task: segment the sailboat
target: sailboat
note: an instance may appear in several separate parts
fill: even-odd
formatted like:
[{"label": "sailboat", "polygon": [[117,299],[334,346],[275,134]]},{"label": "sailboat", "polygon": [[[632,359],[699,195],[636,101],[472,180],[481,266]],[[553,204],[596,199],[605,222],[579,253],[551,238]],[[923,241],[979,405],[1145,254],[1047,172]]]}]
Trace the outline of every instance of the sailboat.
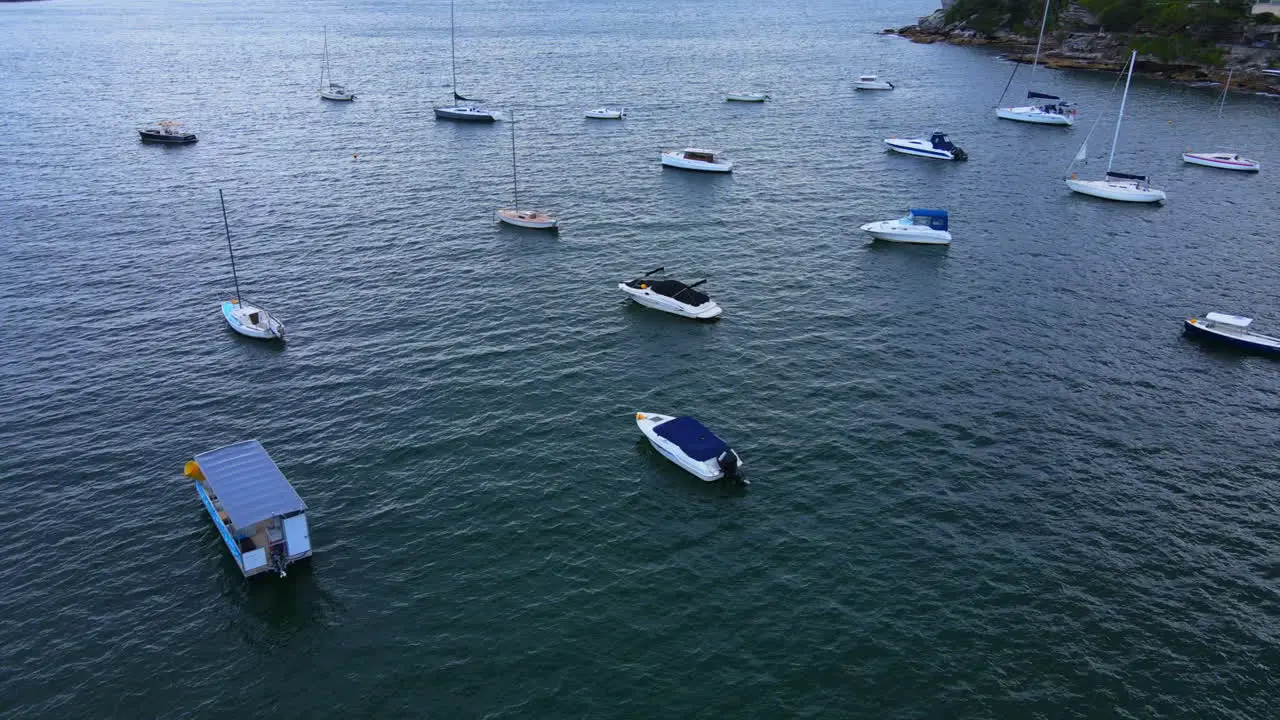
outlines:
[{"label": "sailboat", "polygon": [[246,336],[261,339],[284,339],[284,327],[280,320],[271,315],[264,309],[245,301],[241,297],[224,199],[220,188],[219,197],[221,206],[236,292],[235,296],[221,303],[221,308],[224,318],[233,331]]},{"label": "sailboat", "polygon": [[332,80],[327,49],[327,26],[324,30],[324,50],[319,91],[320,96],[324,99],[336,101],[352,101],[356,97],[353,93],[342,85],[333,82]]},{"label": "sailboat", "polygon": [[454,15],[454,1],[450,1],[451,39],[451,88],[455,105],[443,107],[435,107],[434,112],[437,119],[443,119],[468,122],[476,122],[491,123],[499,119],[498,115],[484,110],[474,105],[460,104],[478,102],[466,98],[457,93],[456,68],[456,37]]},{"label": "sailboat", "polygon": [[[1129,202],[1162,202],[1166,200],[1166,193],[1162,190],[1149,188],[1147,176],[1122,173],[1112,171],[1114,157],[1120,134],[1124,111],[1137,53],[1132,51],[1118,117],[1105,176],[1103,180],[1079,180],[1074,172],[1065,182],[1072,191],[1106,199]],[[1088,135],[1072,162],[1085,160],[1087,152]]]},{"label": "sailboat", "polygon": [[558,228],[558,219],[537,211],[519,209],[518,194],[518,180],[516,163],[515,120],[514,111],[512,111],[511,124],[511,137],[513,184],[513,207],[509,209],[498,209],[495,213],[497,220],[514,226],[535,229],[545,229],[554,230]]},{"label": "sailboat", "polygon": [[[1026,123],[1066,126],[1072,126],[1077,112],[1074,108],[1074,104],[1063,100],[1057,96],[1038,92],[1028,89],[1027,99],[1034,102],[1030,105],[1015,107],[998,107],[1019,67],[1015,62],[1015,67],[997,105],[997,117]],[[1050,0],[1045,0],[1045,7],[1031,72],[1031,81],[1034,81],[1034,74],[1036,69],[1049,13]],[[1041,104],[1034,101],[1046,101]]]},{"label": "sailboat", "polygon": [[[1249,172],[1260,172],[1260,162],[1245,158],[1234,152],[1223,152],[1201,153],[1188,151],[1182,154],[1182,158],[1185,162],[1193,164],[1230,170]],[[1229,72],[1218,110],[1218,119],[1220,123],[1230,85],[1233,70]]]}]

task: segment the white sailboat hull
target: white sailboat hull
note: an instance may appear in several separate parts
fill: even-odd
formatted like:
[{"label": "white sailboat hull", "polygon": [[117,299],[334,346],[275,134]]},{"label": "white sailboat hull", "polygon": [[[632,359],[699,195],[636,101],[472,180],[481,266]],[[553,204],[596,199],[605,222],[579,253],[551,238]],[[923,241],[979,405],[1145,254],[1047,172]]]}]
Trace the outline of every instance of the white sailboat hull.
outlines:
[{"label": "white sailboat hull", "polygon": [[261,308],[242,302],[238,302],[234,299],[223,302],[221,307],[224,318],[231,329],[240,334],[249,337],[259,339],[284,339],[284,328],[281,322]]},{"label": "white sailboat hull", "polygon": [[1019,107],[997,108],[997,118],[1036,124],[1063,126],[1070,126],[1074,124],[1074,118],[1063,114],[1046,112],[1038,107],[1029,106],[1025,107]]},{"label": "white sailboat hull", "polygon": [[1260,172],[1260,163],[1250,159],[1241,157],[1233,153],[1183,153],[1182,158],[1186,163],[1229,170],[1248,172]]},{"label": "white sailboat hull", "polygon": [[1110,200],[1126,202],[1148,203],[1163,202],[1167,199],[1165,192],[1157,189],[1141,187],[1138,183],[1112,180],[1089,180],[1067,179],[1066,184],[1074,192]]},{"label": "white sailboat hull", "polygon": [[763,102],[770,98],[768,95],[763,93],[730,93],[726,95],[726,101],[743,102]]},{"label": "white sailboat hull", "polygon": [[585,117],[589,119],[624,119],[626,116],[626,108],[599,108],[585,111]]},{"label": "white sailboat hull", "polygon": [[340,90],[321,88],[319,91],[320,96],[324,99],[335,101],[341,101],[347,102],[355,100],[355,95],[345,90]]},{"label": "white sailboat hull", "polygon": [[513,226],[532,229],[557,229],[559,220],[546,214],[533,211],[520,211],[512,209],[500,209],[495,212],[495,217],[499,221]]}]

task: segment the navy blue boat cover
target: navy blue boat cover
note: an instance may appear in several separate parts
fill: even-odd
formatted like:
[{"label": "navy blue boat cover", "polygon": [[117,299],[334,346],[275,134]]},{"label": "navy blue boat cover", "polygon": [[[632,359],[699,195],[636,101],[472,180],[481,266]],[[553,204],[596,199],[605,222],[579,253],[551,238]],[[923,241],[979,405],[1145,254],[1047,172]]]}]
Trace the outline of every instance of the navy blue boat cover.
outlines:
[{"label": "navy blue boat cover", "polygon": [[927,222],[927,226],[933,229],[940,230],[948,230],[948,212],[944,210],[926,209],[911,208],[909,212],[914,217],[930,218]]},{"label": "navy blue boat cover", "polygon": [[678,446],[687,455],[695,460],[704,461],[716,458],[728,448],[727,444],[694,418],[683,416],[660,424],[654,427],[655,433]]},{"label": "navy blue boat cover", "polygon": [[1107,177],[1111,177],[1123,179],[1127,179],[1141,181],[1147,181],[1147,176],[1122,173],[1120,172],[1108,171],[1106,174]]},{"label": "navy blue boat cover", "polygon": [[1027,98],[1032,99],[1060,100],[1060,97],[1041,93],[1033,91],[1028,91]]},{"label": "navy blue boat cover", "polygon": [[197,455],[195,459],[208,485],[217,496],[235,529],[245,529],[262,520],[305,510],[306,506],[257,440],[248,440]]}]

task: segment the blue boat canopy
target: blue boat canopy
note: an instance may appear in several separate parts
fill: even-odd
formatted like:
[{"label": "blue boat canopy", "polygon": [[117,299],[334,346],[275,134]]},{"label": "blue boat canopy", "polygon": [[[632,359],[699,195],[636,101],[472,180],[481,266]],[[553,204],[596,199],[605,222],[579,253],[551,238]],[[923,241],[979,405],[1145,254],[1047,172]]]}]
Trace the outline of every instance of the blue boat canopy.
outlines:
[{"label": "blue boat canopy", "polygon": [[248,440],[197,455],[194,458],[208,486],[217,496],[232,525],[238,529],[243,529],[270,518],[288,515],[306,510],[305,504],[257,440]]},{"label": "blue boat canopy", "polygon": [[654,426],[654,432],[661,437],[675,444],[689,457],[698,461],[704,461],[716,458],[729,448],[727,444],[694,418],[685,415]]},{"label": "blue boat canopy", "polygon": [[914,224],[919,225],[924,225],[932,229],[939,230],[948,230],[948,212],[944,210],[925,209],[913,208],[909,211],[913,219]]}]

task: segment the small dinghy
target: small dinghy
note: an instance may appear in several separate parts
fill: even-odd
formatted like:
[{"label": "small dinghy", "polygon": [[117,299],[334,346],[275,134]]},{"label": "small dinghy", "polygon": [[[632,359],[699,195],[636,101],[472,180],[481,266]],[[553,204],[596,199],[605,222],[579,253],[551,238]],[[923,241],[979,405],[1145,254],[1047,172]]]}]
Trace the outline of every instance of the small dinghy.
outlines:
[{"label": "small dinghy", "polygon": [[861,75],[853,84],[854,90],[892,90],[896,88],[891,82],[887,81],[879,80],[876,75]]},{"label": "small dinghy", "polygon": [[948,230],[948,214],[946,210],[923,209],[912,208],[908,215],[899,219],[869,223],[861,226],[861,230],[868,233],[875,239],[893,242],[950,245],[952,237]]},{"label": "small dinghy", "polygon": [[689,285],[673,279],[653,279],[649,277],[666,269],[662,266],[628,282],[621,283],[617,286],[636,303],[684,317],[702,320],[707,320],[719,317],[722,313],[722,308],[705,294],[693,289],[707,282],[702,280]]},{"label": "small dinghy", "polygon": [[1184,323],[1184,331],[1188,336],[1215,341],[1241,348],[1266,354],[1280,356],[1280,338],[1272,337],[1248,330],[1252,322],[1252,318],[1213,312],[1209,312],[1202,318],[1189,318]]},{"label": "small dinghy", "polygon": [[1260,162],[1246,158],[1234,153],[1198,153],[1188,152],[1182,154],[1182,159],[1187,163],[1222,169],[1249,172],[1260,172]]},{"label": "small dinghy", "polygon": [[625,119],[627,116],[627,108],[623,107],[603,107],[586,110],[585,117],[589,119]]},{"label": "small dinghy", "polygon": [[139,130],[140,139],[145,142],[180,144],[195,143],[198,139],[194,133],[187,132],[182,123],[175,121],[161,121]]},{"label": "small dinghy", "polygon": [[741,473],[742,461],[738,454],[721,439],[695,419],[687,416],[675,417],[652,413],[638,412],[635,417],[641,431],[659,453],[700,479],[709,482],[723,479],[745,485],[750,484]]},{"label": "small dinghy", "polygon": [[236,291],[236,295],[227,301],[221,302],[221,308],[224,318],[233,331],[245,336],[260,339],[275,339],[284,340],[284,328],[282,323],[262,308],[242,300],[238,283],[238,278],[222,191],[219,189],[219,194],[231,263]]},{"label": "small dinghy", "polygon": [[727,173],[732,171],[733,163],[720,157],[716,151],[694,148],[686,148],[681,150],[664,150],[661,155],[661,161],[664,166],[696,171],[707,172]]},{"label": "small dinghy", "polygon": [[728,102],[748,102],[759,103],[770,99],[770,95],[763,93],[727,93],[725,99]]},{"label": "small dinghy", "polygon": [[944,133],[935,132],[928,139],[920,138],[911,139],[901,138],[889,138],[884,140],[891,150],[905,154],[936,159],[955,161],[964,161],[968,159],[965,151],[949,141]]}]

